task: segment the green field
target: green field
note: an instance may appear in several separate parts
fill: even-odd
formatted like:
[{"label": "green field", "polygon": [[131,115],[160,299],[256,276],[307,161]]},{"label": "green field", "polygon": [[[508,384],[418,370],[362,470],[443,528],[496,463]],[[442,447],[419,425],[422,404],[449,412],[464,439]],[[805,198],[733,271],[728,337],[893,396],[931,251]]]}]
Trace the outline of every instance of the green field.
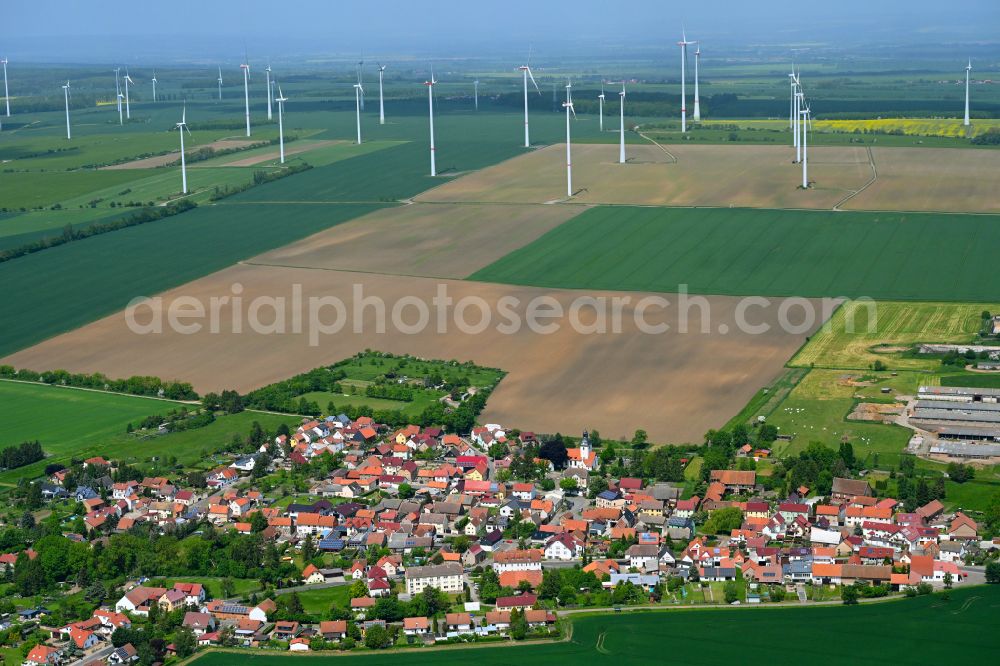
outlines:
[{"label": "green field", "polygon": [[950,375],[941,377],[940,382],[941,386],[961,386],[981,388],[1000,388],[1000,374],[978,374],[970,372],[960,375]]},{"label": "green field", "polygon": [[[971,662],[989,662],[1000,645],[994,626],[1000,619],[1000,586],[954,589],[948,602],[935,595],[906,600],[847,607],[840,606],[636,612],[575,617],[571,641],[512,646],[423,650],[348,656],[350,663],[371,664],[399,663],[408,666],[466,664],[471,661],[484,666],[506,666],[515,663],[525,666],[577,663],[593,660],[598,663],[645,666],[651,663],[686,664],[735,664],[800,663],[817,664],[926,664],[930,661],[953,659],[957,654]],[[193,662],[201,666],[230,664],[237,660],[257,666],[279,666],[313,662],[313,658],[242,651],[209,653]],[[783,641],[779,649],[774,643],[776,635],[805,637],[819,633],[842,642],[835,648],[824,648],[809,640]]]},{"label": "green field", "polygon": [[145,175],[145,170],[88,170],[75,172],[47,172],[43,173],[27,172],[5,173],[0,180],[0,206],[12,210],[22,208],[47,207],[57,202],[87,195],[96,190],[108,189],[116,191],[122,190],[129,181],[134,181]]},{"label": "green field", "polygon": [[[910,300],[995,300],[1000,280],[989,271],[991,248],[1000,244],[1000,217],[951,215],[736,209],[676,209],[617,207],[596,207],[568,221],[533,242],[470,276],[473,280],[548,287],[672,292],[685,283],[690,292],[711,294],[828,297],[844,296]],[[960,237],[963,242],[934,244],[934,265],[960,267],[945,280],[931,268],[924,254],[931,238]]]},{"label": "green field", "polygon": [[181,403],[141,397],[36,384],[0,381],[0,446],[15,444],[28,439],[40,441],[47,456],[45,460],[15,469],[0,472],[0,485],[15,485],[20,478],[33,478],[41,475],[46,465],[55,462],[66,464],[73,458],[80,459],[98,455],[143,464],[154,457],[175,456],[182,465],[211,466],[213,462],[204,455],[230,442],[234,434],[246,437],[254,420],[272,431],[281,423],[295,425],[297,417],[248,412],[218,417],[215,422],[203,428],[141,438],[125,432],[127,424],[155,414],[163,414],[179,407]]},{"label": "green field", "polygon": [[862,458],[878,452],[880,465],[894,465],[909,440],[911,432],[901,426],[845,420],[855,404],[856,388],[841,382],[842,378],[850,373],[833,370],[812,370],[795,387],[768,417],[768,422],[778,427],[780,434],[793,436],[792,442],[776,442],[775,447],[780,456],[789,455],[804,449],[812,442],[820,442],[835,449],[847,438],[852,442],[856,456]]},{"label": "green field", "polygon": [[343,608],[348,607],[350,602],[350,585],[339,585],[321,589],[305,590],[296,592],[306,613],[319,617],[326,616],[332,605],[336,604]]},{"label": "green field", "polygon": [[375,210],[375,204],[352,204],[296,207],[293,215],[288,207],[258,205],[238,207],[222,204],[207,206],[155,222],[81,240],[0,264],[0,309],[12,313],[33,313],[29,316],[11,317],[0,343],[0,357],[123,308],[134,297],[153,294],[203,276],[265,251]]},{"label": "green field", "polygon": [[845,368],[866,368],[879,359],[892,369],[939,370],[941,365],[937,358],[912,358],[900,353],[873,353],[872,346],[879,345],[909,347],[917,343],[968,343],[974,339],[981,326],[981,313],[985,310],[996,312],[1000,308],[997,304],[939,303],[909,303],[881,301],[877,303],[874,321],[871,321],[869,305],[862,303],[849,303],[837,311],[830,320],[791,361],[790,365]]}]

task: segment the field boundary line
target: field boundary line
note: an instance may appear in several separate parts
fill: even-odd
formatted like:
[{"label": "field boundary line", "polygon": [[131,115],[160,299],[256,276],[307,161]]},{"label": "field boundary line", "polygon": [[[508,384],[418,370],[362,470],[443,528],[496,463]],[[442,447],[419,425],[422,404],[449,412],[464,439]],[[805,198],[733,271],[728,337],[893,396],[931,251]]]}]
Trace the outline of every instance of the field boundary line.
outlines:
[{"label": "field boundary line", "polygon": [[69,389],[102,394],[145,399],[166,402],[177,404],[200,404],[200,400],[187,401],[183,400],[177,400],[154,396],[148,396],[97,389],[82,387],[53,384],[49,384],[44,382],[4,378],[0,378],[0,382],[4,382],[49,387],[63,389]]},{"label": "field boundary line", "polygon": [[656,146],[673,160],[673,163],[679,163],[679,159],[665,147],[654,139],[639,130],[639,126],[636,126],[635,130],[638,135],[644,139],[652,143]]},{"label": "field boundary line", "polygon": [[878,176],[877,168],[875,162],[873,152],[870,145],[866,145],[866,149],[869,158],[869,162],[872,172],[872,178],[860,188],[834,204],[832,210],[837,211],[843,210],[839,207],[844,204],[864,191],[877,180]]}]

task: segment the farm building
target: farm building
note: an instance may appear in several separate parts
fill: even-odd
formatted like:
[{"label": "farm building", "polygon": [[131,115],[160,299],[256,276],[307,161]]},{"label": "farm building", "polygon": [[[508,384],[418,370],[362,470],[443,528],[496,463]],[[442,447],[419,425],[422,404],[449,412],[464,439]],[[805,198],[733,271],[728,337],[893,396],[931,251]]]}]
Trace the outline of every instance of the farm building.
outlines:
[{"label": "farm building", "polygon": [[941,442],[931,447],[930,452],[933,454],[947,455],[952,457],[971,458],[977,458],[1000,457],[1000,444],[983,444],[967,442]]},{"label": "farm building", "polygon": [[951,427],[944,426],[937,429],[938,439],[964,441],[995,441],[1000,442],[1000,428],[975,429],[971,428]]},{"label": "farm building", "polygon": [[959,402],[1000,402],[1000,389],[965,387],[935,386],[920,386],[918,392],[918,400],[929,400]]}]

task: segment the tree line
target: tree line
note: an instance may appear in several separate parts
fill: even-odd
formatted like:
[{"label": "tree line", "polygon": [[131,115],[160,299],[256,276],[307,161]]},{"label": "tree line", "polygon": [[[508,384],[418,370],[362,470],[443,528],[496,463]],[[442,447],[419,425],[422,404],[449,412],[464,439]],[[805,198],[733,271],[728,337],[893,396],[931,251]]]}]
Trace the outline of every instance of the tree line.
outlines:
[{"label": "tree line", "polygon": [[164,380],[153,376],[134,376],[124,379],[112,379],[101,373],[86,374],[82,373],[71,373],[65,370],[55,370],[39,372],[27,369],[17,369],[9,365],[0,365],[0,379],[9,379],[30,382],[40,382],[48,384],[143,396],[158,397],[174,400],[195,400],[199,397],[190,383]]},{"label": "tree line", "polygon": [[13,469],[27,465],[38,461],[44,459],[44,453],[39,441],[35,440],[33,441],[25,441],[19,444],[6,447],[0,450],[0,468],[5,469]]}]

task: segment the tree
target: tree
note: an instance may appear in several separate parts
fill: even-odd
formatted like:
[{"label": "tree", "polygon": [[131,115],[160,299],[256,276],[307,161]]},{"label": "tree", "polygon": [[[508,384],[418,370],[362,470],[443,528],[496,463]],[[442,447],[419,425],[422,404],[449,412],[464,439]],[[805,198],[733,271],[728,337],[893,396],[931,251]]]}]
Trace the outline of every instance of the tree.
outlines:
[{"label": "tree", "polygon": [[229,577],[225,577],[221,582],[221,586],[224,597],[229,598],[233,597],[235,594],[235,581]]},{"label": "tree", "polygon": [[994,584],[1000,583],[1000,561],[992,560],[985,565],[985,578],[987,583]]},{"label": "tree", "polygon": [[564,468],[568,460],[568,455],[566,446],[562,439],[561,435],[557,434],[554,437],[543,442],[539,450],[538,457],[550,461],[555,469],[559,470]]},{"label": "tree", "polygon": [[577,478],[573,477],[565,477],[560,480],[559,485],[561,489],[567,492],[576,492],[578,488]]},{"label": "tree", "polygon": [[255,534],[264,531],[268,526],[268,522],[266,516],[260,511],[255,511],[251,516],[250,522],[251,528],[251,532]]},{"label": "tree", "polygon": [[389,647],[392,641],[387,630],[383,627],[379,625],[373,625],[366,630],[364,638],[364,645],[370,649],[383,649]]},{"label": "tree", "polygon": [[527,637],[528,629],[528,625],[523,612],[519,609],[514,609],[511,611],[510,626],[510,634],[513,640],[522,640]]},{"label": "tree", "polygon": [[740,528],[743,522],[743,512],[737,507],[725,507],[727,508],[717,509],[711,513],[708,520],[704,523],[703,532],[710,534],[729,533],[733,530]]},{"label": "tree", "polygon": [[945,589],[951,589],[953,585],[953,581],[954,579],[952,574],[949,570],[944,576],[943,581]]},{"label": "tree", "polygon": [[415,491],[413,487],[407,483],[400,483],[398,487],[398,497],[401,499],[409,499],[415,496]]},{"label": "tree", "polygon": [[307,534],[302,544],[301,550],[304,561],[308,562],[316,556],[316,545],[311,534]]},{"label": "tree", "polygon": [[740,595],[740,588],[741,584],[735,580],[725,582],[724,587],[724,596],[727,604],[731,604],[739,599]]},{"label": "tree", "polygon": [[349,590],[350,599],[368,597],[368,590],[364,580],[359,579],[352,583]]},{"label": "tree", "polygon": [[427,615],[432,616],[436,615],[440,612],[447,610],[449,603],[448,597],[434,587],[425,587],[420,596],[420,600]]},{"label": "tree", "polygon": [[781,585],[773,585],[769,587],[769,597],[772,602],[780,602],[784,600],[786,595],[785,588]]},{"label": "tree", "polygon": [[642,429],[637,429],[634,433],[631,442],[633,448],[641,448],[645,446],[648,442],[648,436],[646,431]]},{"label": "tree", "polygon": [[197,645],[197,640],[192,630],[187,627],[182,626],[177,629],[174,638],[174,644],[177,655],[181,658],[187,657],[195,652]]},{"label": "tree", "polygon": [[843,585],[841,589],[841,596],[842,600],[845,605],[856,605],[858,602],[859,593],[857,587],[853,585]]}]

